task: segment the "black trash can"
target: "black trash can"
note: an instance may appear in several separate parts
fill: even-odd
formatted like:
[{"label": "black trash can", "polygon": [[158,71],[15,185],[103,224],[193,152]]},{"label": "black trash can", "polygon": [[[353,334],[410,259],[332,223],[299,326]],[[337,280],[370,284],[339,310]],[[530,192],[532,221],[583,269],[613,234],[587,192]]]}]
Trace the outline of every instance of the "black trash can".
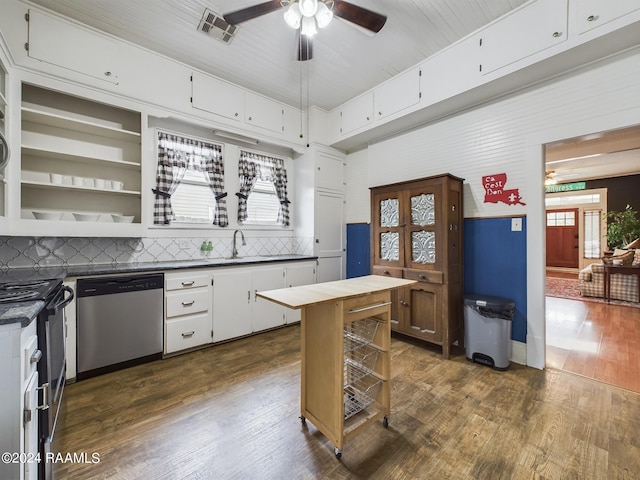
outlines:
[{"label": "black trash can", "polygon": [[466,356],[470,361],[488,365],[497,370],[506,370],[510,364],[511,348],[511,335],[512,323],[515,311],[515,301],[499,297],[476,295],[469,295],[464,297],[465,346]]}]

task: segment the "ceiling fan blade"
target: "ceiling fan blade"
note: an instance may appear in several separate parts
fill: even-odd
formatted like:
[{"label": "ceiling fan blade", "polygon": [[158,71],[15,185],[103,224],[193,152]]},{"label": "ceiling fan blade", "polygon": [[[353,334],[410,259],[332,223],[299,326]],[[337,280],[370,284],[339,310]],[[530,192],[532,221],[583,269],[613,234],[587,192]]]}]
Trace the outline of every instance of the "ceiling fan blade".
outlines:
[{"label": "ceiling fan blade", "polygon": [[235,25],[272,12],[281,8],[282,8],[280,0],[272,0],[232,12],[223,15],[224,20],[230,24]]},{"label": "ceiling fan blade", "polygon": [[307,61],[312,59],[313,55],[312,48],[312,44],[311,37],[301,34],[298,28],[297,35],[297,61]]},{"label": "ceiling fan blade", "polygon": [[375,33],[378,33],[386,23],[387,17],[372,11],[345,1],[339,0],[335,0],[334,4],[333,13],[334,15]]}]

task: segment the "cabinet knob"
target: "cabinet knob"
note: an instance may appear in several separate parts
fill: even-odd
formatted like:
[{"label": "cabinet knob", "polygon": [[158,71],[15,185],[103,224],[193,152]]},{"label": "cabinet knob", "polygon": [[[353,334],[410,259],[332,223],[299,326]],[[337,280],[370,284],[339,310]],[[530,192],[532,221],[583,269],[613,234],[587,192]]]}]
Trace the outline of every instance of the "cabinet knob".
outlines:
[{"label": "cabinet knob", "polygon": [[247,118],[249,119],[247,120],[252,121],[252,117],[251,116]]},{"label": "cabinet knob", "polygon": [[388,275],[391,273],[387,270],[385,270],[382,272],[386,275]]},{"label": "cabinet knob", "polygon": [[558,38],[558,37],[562,36],[562,33],[557,31],[552,34],[552,35],[554,38]]},{"label": "cabinet knob", "polygon": [[233,115],[236,117],[240,116],[239,115],[239,113],[237,112]]},{"label": "cabinet knob", "polygon": [[104,74],[105,76],[110,77],[112,74],[112,72],[108,71],[107,70]]},{"label": "cabinet knob", "polygon": [[402,300],[401,299],[400,304],[404,306],[408,306],[408,303],[406,301]]},{"label": "cabinet knob", "polygon": [[591,22],[596,21],[599,17],[596,15],[591,15],[587,17],[587,21]]},{"label": "cabinet knob", "polygon": [[422,274],[421,274],[417,276],[419,277],[418,278],[422,280],[426,280],[426,276]]}]

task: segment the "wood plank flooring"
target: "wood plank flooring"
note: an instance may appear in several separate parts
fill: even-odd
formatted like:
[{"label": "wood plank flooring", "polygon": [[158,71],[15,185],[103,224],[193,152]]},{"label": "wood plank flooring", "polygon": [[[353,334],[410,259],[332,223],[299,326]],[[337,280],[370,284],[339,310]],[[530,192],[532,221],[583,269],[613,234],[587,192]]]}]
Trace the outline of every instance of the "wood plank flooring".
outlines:
[{"label": "wood plank flooring", "polygon": [[454,351],[452,359],[444,361],[436,349],[394,338],[392,342],[392,412],[388,430],[376,423],[345,445],[341,461],[335,458],[332,446],[310,422],[305,426],[299,421],[300,327],[295,325],[248,338],[67,385],[53,449],[61,453],[99,453],[99,463],[59,463],[53,467],[58,479],[323,479],[637,479],[640,475],[640,395],[555,369],[542,371],[514,364],[501,373],[467,361],[463,353]]},{"label": "wood plank flooring", "polygon": [[548,366],[591,378],[640,393],[640,315],[640,308],[634,306],[608,305],[603,303],[546,297],[546,362]]}]

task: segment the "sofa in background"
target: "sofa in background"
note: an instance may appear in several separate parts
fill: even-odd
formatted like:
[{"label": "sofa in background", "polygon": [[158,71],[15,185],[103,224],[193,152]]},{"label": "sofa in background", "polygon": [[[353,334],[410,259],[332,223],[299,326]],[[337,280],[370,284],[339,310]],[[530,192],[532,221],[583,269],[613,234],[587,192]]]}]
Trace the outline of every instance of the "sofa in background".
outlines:
[{"label": "sofa in background", "polygon": [[[588,266],[579,272],[579,288],[582,296],[599,297],[604,298],[604,263],[596,263]],[[633,302],[640,302],[638,294],[638,276],[634,275],[616,274],[611,276],[610,287],[611,290],[610,295],[611,299]],[[613,256],[602,260],[610,263],[615,258],[621,258],[626,254],[627,258],[631,258],[631,265],[640,265],[640,249],[633,250],[616,250]],[[635,252],[633,256],[628,255],[631,252]]]}]

